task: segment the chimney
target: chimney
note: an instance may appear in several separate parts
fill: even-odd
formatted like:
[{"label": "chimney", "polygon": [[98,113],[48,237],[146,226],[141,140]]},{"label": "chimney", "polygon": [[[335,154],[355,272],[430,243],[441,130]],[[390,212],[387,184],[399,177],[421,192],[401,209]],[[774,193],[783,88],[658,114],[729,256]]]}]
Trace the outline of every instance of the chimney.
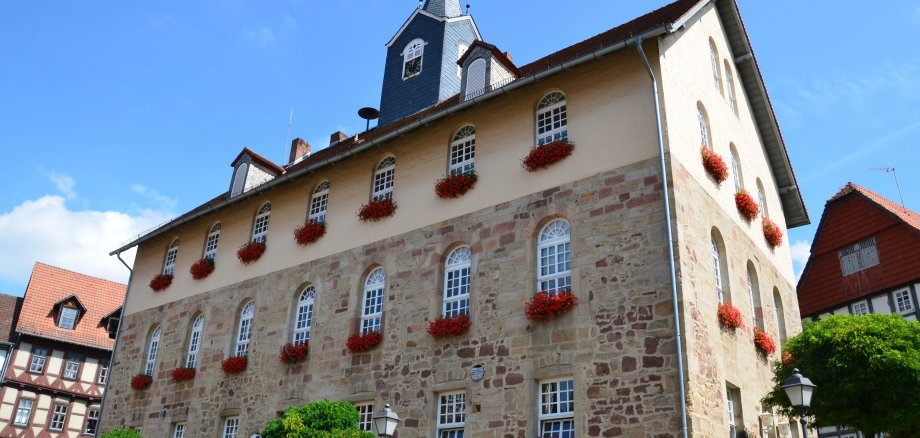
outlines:
[{"label": "chimney", "polygon": [[311,148],[310,144],[301,138],[297,137],[292,141],[290,153],[289,164],[293,164],[301,160],[310,154]]},{"label": "chimney", "polygon": [[510,52],[504,52],[504,56],[510,61],[513,62],[513,58]]},{"label": "chimney", "polygon": [[331,135],[330,140],[330,146],[335,145],[335,144],[340,142],[349,138],[349,136],[343,132],[341,131],[337,131]]}]

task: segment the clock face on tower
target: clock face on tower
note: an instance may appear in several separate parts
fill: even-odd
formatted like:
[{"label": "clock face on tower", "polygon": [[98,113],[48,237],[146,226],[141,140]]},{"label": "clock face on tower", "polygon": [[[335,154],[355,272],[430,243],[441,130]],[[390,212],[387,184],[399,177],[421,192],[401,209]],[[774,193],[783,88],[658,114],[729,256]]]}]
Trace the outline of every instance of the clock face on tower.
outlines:
[{"label": "clock face on tower", "polygon": [[421,72],[421,58],[420,57],[406,61],[404,69],[404,79],[406,79],[416,75]]},{"label": "clock face on tower", "polygon": [[415,39],[406,48],[403,54],[404,59],[403,70],[403,80],[417,75],[421,72],[422,64],[422,57],[425,43],[420,39]]}]

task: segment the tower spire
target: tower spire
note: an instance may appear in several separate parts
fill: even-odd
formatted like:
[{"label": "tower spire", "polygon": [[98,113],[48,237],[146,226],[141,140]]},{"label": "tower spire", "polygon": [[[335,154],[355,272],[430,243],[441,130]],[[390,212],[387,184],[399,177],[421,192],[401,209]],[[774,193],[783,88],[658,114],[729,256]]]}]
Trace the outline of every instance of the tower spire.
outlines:
[{"label": "tower spire", "polygon": [[437,16],[453,18],[460,16],[463,14],[460,0],[426,0],[423,8],[425,11]]}]

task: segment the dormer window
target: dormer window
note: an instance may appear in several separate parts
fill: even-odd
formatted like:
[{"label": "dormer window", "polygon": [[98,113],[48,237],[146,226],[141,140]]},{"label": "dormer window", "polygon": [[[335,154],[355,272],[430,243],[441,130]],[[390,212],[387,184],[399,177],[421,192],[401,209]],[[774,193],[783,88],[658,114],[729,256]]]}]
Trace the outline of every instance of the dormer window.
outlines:
[{"label": "dormer window", "polygon": [[231,197],[234,196],[239,195],[243,190],[247,172],[248,170],[248,164],[244,162],[239,165],[236,170],[233,181],[231,191]]},{"label": "dormer window", "polygon": [[403,79],[407,79],[420,74],[422,67],[422,54],[423,56],[425,42],[420,39],[415,39],[407,45],[403,53]]},{"label": "dormer window", "polygon": [[68,307],[61,306],[58,321],[58,327],[69,330],[74,330],[78,317],[79,313],[77,309]]}]

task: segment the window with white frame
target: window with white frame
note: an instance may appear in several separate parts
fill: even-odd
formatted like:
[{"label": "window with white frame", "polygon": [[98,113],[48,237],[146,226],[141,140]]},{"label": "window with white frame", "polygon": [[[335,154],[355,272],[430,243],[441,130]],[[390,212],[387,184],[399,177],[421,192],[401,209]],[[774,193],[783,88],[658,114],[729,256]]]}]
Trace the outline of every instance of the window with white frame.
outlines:
[{"label": "window with white frame", "polygon": [[68,409],[66,405],[58,404],[54,406],[52,415],[49,424],[48,429],[52,431],[62,431],[63,429]]},{"label": "window with white frame", "polygon": [[358,426],[359,430],[370,432],[374,431],[373,430],[373,417],[374,413],[373,411],[374,407],[373,402],[366,402],[362,403],[357,403],[355,406],[358,411],[359,415],[359,419]]},{"label": "window with white frame", "polygon": [[393,192],[396,162],[395,157],[389,156],[381,161],[378,165],[374,174],[373,183],[372,200],[377,201],[393,198]]},{"label": "window with white frame", "polygon": [[237,438],[238,434],[239,426],[239,417],[230,417],[225,419],[223,431],[222,438]]},{"label": "window with white frame", "polygon": [[753,326],[761,330],[764,330],[762,319],[757,315],[761,308],[759,286],[754,268],[750,263],[747,270],[747,283],[752,311]]},{"label": "window with white frame", "polygon": [[710,137],[710,132],[708,118],[704,109],[701,104],[698,107],[698,120],[700,132],[701,140],[701,146],[707,147],[711,144]]},{"label": "window with white frame", "polygon": [[0,349],[0,370],[1,372],[4,368],[5,363],[7,359],[8,351],[4,349]]},{"label": "window with white frame", "polygon": [[315,288],[312,286],[307,286],[301,293],[298,299],[296,311],[292,342],[297,345],[302,344],[309,341],[313,312],[315,296]]},{"label": "window with white frame", "polygon": [[218,247],[221,229],[221,223],[217,223],[212,226],[206,238],[206,242],[205,246],[204,257],[213,261],[216,260],[217,249]]},{"label": "window with white frame", "polygon": [[163,274],[169,276],[173,275],[179,248],[179,240],[175,239],[171,244],[167,251],[164,264],[163,270]]},{"label": "window with white frame", "polygon": [[269,225],[269,221],[271,210],[271,203],[265,203],[259,210],[255,218],[254,223],[252,237],[252,242],[265,243],[267,236]]},{"label": "window with white frame", "polygon": [[559,219],[551,222],[544,227],[539,235],[538,246],[538,271],[537,292],[545,291],[554,296],[571,290],[571,258],[570,227],[567,221]]},{"label": "window with white frame", "polygon": [[911,313],[914,311],[914,306],[910,291],[909,289],[905,289],[894,292],[894,299],[895,307],[900,314]]},{"label": "window with white frame", "polygon": [[155,368],[156,359],[161,335],[161,329],[158,327],[151,333],[149,342],[145,365],[144,374],[152,376]]},{"label": "window with white frame", "polygon": [[29,399],[20,399],[13,424],[19,426],[27,426],[29,423],[33,406],[33,400]]},{"label": "window with white frame", "polygon": [[[465,54],[469,47],[468,45],[464,44],[459,44],[458,47],[458,54],[457,58],[459,62],[461,57]],[[458,64],[457,71],[457,77],[458,79],[462,79],[462,66]]]},{"label": "window with white frame", "polygon": [[197,366],[202,334],[205,321],[203,315],[198,315],[193,322],[189,337],[188,348],[185,366],[187,368],[196,368]]},{"label": "window with white frame", "polygon": [[735,95],[734,90],[734,79],[732,71],[730,65],[727,60],[724,63],[725,69],[725,73],[727,93],[727,97],[730,108],[733,112],[737,112]]},{"label": "window with white frame", "polygon": [[869,313],[868,303],[864,301],[860,302],[852,304],[852,315],[864,315]]},{"label": "window with white frame", "polygon": [[425,43],[422,39],[415,39],[407,45],[403,52],[403,80],[407,79],[417,75],[422,71],[422,59]]},{"label": "window with white frame", "polygon": [[471,99],[484,94],[487,90],[487,77],[486,79],[488,63],[485,58],[478,58],[469,63],[467,70],[464,99]]},{"label": "window with white frame", "polygon": [[539,413],[539,432],[541,438],[576,438],[574,416],[574,380],[570,379],[557,379],[540,382]]},{"label": "window with white frame", "polygon": [[95,435],[97,431],[99,418],[99,408],[90,408],[87,412],[85,419],[85,424],[83,430],[83,435]]},{"label": "window with white frame", "polygon": [[449,175],[457,175],[467,173],[474,170],[474,163],[476,139],[476,128],[472,125],[466,125],[459,130],[455,135],[452,140],[450,148],[450,154]]},{"label": "window with white frame", "polygon": [[186,423],[176,423],[174,426],[173,431],[172,438],[185,438],[186,427]]},{"label": "window with white frame", "polygon": [[846,276],[879,264],[879,259],[876,248],[876,243],[874,237],[869,238],[840,249],[838,252],[842,274]]},{"label": "window with white frame", "polygon": [[713,79],[714,86],[721,94],[722,90],[722,86],[721,77],[718,58],[719,59],[718,51],[713,40],[710,37],[710,56]]},{"label": "window with white frame", "polygon": [[446,317],[455,317],[469,314],[469,298],[471,262],[471,248],[464,246],[457,248],[451,252],[446,261],[445,266],[444,292],[443,299],[443,315]]},{"label": "window with white frame", "polygon": [[97,384],[104,385],[107,383],[108,373],[109,375],[109,369],[110,363],[108,359],[100,359],[98,366],[99,367],[97,380]]},{"label": "window with white frame", "polygon": [[465,393],[461,392],[451,392],[451,393],[440,394],[438,408],[438,420],[437,424],[438,434],[438,438],[463,438],[464,434],[466,401],[465,403]]},{"label": "window with white frame", "polygon": [[727,398],[726,403],[728,419],[728,423],[730,431],[730,437],[736,437],[736,424],[735,417],[736,419],[735,404],[733,389],[730,387],[726,387],[726,394]]},{"label": "window with white frame", "polygon": [[65,363],[63,375],[63,379],[75,380],[77,379],[80,367],[80,358],[71,355],[66,358]]},{"label": "window with white frame", "polygon": [[567,123],[567,107],[566,96],[561,92],[552,92],[543,97],[538,105],[536,116],[536,131],[537,145],[543,145],[558,140],[568,140]]},{"label": "window with white frame", "polygon": [[37,348],[33,350],[33,354],[32,359],[30,363],[29,372],[34,373],[43,373],[44,369],[47,359],[48,354],[48,350],[44,348]]},{"label": "window with white frame", "polygon": [[255,306],[253,301],[249,301],[242,309],[240,313],[237,333],[234,351],[235,356],[247,356],[251,335],[252,325],[252,321],[254,314]]},{"label": "window with white frame", "polygon": [[243,191],[247,173],[248,171],[248,163],[241,163],[237,168],[234,177],[231,189],[231,196],[235,196],[239,194]]},{"label": "window with white frame", "polygon": [[731,146],[730,154],[733,178],[734,185],[736,193],[741,191],[743,189],[741,169],[739,163],[736,150]]},{"label": "window with white frame", "polygon": [[329,181],[322,181],[315,189],[311,197],[310,207],[309,208],[308,221],[316,223],[324,223],[327,209],[330,185]]},{"label": "window with white frame", "polygon": [[765,193],[763,185],[759,177],[756,182],[757,188],[758,202],[758,206],[760,210],[761,214],[763,218],[769,218],[769,214],[766,201]]},{"label": "window with white frame", "polygon": [[714,272],[714,277],[717,296],[719,303],[724,303],[723,276],[721,265],[721,254],[718,241],[714,233],[711,236],[711,253]]},{"label": "window with white frame", "polygon": [[73,330],[75,326],[79,313],[77,309],[71,307],[61,306],[58,321],[58,327],[69,330]]},{"label": "window with white frame", "polygon": [[381,328],[382,310],[385,286],[385,271],[381,268],[375,268],[367,277],[364,286],[362,305],[360,334],[377,331],[379,332]]}]

